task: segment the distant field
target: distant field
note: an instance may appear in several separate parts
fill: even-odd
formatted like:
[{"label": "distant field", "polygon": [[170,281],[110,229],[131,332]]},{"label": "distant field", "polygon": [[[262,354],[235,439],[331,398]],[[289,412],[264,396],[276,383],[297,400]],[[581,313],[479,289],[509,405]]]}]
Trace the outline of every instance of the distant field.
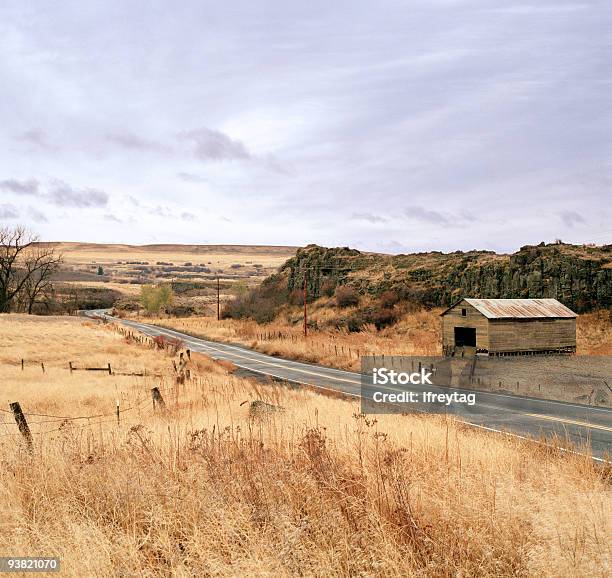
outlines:
[{"label": "distant field", "polygon": [[179,281],[209,284],[219,278],[226,284],[240,282],[247,286],[254,285],[272,273],[283,263],[295,254],[296,248],[284,246],[208,245],[135,245],[60,242],[45,244],[53,247],[64,256],[64,264],[55,277],[56,282],[75,284],[85,287],[112,287],[130,298],[138,293],[140,284]]},{"label": "distant field", "polygon": [[295,254],[297,248],[288,246],[213,245],[184,245],[174,244],[144,245],[106,244],[86,243],[58,242],[46,244],[54,247],[63,254],[66,263],[77,264],[88,264],[94,262],[101,264],[113,263],[119,260],[136,260],[154,262],[161,260],[179,263],[188,262],[210,262],[214,264],[229,264],[250,261],[261,264],[267,267],[276,267]]}]

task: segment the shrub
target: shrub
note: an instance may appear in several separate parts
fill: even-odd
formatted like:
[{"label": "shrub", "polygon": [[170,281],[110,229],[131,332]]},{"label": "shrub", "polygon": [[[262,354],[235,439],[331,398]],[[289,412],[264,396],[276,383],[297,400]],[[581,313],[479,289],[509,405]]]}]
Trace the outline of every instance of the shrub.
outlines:
[{"label": "shrub", "polygon": [[163,308],[170,306],[173,301],[174,294],[171,286],[167,284],[161,284],[156,286],[150,285],[142,285],[141,290],[140,301],[145,310],[149,313],[158,313]]},{"label": "shrub", "polygon": [[394,307],[399,301],[399,297],[396,292],[391,290],[388,290],[383,292],[380,296],[380,304],[383,309],[390,309]]},{"label": "shrub", "polygon": [[367,324],[368,320],[365,315],[363,311],[355,311],[346,321],[346,326],[349,332],[358,332],[362,330],[363,326]]},{"label": "shrub", "polygon": [[285,304],[289,297],[286,286],[286,279],[282,274],[277,274],[266,279],[260,286],[256,287],[241,295],[237,295],[234,299],[226,304],[222,312],[222,317],[238,319],[245,318],[251,318],[260,323],[267,323],[272,321],[276,316],[281,306]]},{"label": "shrub", "polygon": [[335,289],[335,297],[337,306],[343,308],[358,305],[359,301],[359,295],[356,290],[351,287],[345,286],[341,286]]},{"label": "shrub", "polygon": [[298,289],[294,289],[289,295],[289,303],[293,305],[297,305],[302,306],[304,303],[303,295],[303,291]]},{"label": "shrub", "polygon": [[333,280],[329,279],[327,279],[322,283],[320,291],[323,296],[332,297],[334,294],[336,288],[336,284]]},{"label": "shrub", "polygon": [[397,314],[395,310],[391,308],[384,308],[380,309],[376,309],[371,313],[370,320],[376,327],[379,330],[383,328],[394,324],[397,320]]}]

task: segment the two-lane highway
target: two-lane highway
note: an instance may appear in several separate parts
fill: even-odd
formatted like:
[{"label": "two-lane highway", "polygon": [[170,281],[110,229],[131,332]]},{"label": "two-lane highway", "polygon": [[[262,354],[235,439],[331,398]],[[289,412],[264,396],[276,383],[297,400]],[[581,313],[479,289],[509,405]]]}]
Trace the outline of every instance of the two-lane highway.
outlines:
[{"label": "two-lane highway", "polygon": [[[568,439],[579,448],[589,445],[595,459],[608,460],[612,450],[612,410],[603,408],[489,392],[478,391],[478,402],[475,406],[463,409],[456,417],[462,421],[473,426],[537,439],[557,437],[562,440]],[[294,383],[342,392],[355,397],[361,397],[361,375],[356,373],[274,357],[240,346],[221,343],[195,337],[176,331],[131,320],[120,319],[109,316],[105,310],[83,312],[87,315],[103,316],[123,324],[151,337],[161,335],[183,340],[186,348],[206,354],[213,358],[227,360],[242,369]],[[474,393],[474,390],[454,388],[449,391]]]}]

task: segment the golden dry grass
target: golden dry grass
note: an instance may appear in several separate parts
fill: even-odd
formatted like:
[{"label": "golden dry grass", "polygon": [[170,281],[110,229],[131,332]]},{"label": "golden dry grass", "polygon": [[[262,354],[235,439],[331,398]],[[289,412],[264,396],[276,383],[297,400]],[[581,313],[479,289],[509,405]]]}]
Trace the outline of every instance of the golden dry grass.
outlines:
[{"label": "golden dry grass", "polygon": [[[213,317],[200,317],[145,319],[146,322],[154,323],[211,340],[236,342],[268,354],[355,371],[360,367],[359,355],[407,355],[441,355],[441,331],[439,314],[443,309],[435,309],[404,313],[394,325],[379,331],[369,325],[359,332],[351,333],[345,330],[327,330],[309,329],[308,339],[304,339],[300,311],[281,315],[273,322],[262,326],[251,320],[235,320],[229,319],[218,321]],[[580,315],[577,320],[577,355],[612,355],[612,322],[609,311],[603,311]],[[321,326],[330,317],[338,314],[337,310],[320,306],[315,308],[312,316]],[[346,314],[350,314],[352,309],[345,309]]]},{"label": "golden dry grass", "polygon": [[[65,576],[606,576],[612,561],[609,542],[611,507],[610,474],[585,457],[557,452],[544,446],[471,429],[444,418],[389,415],[371,419],[361,415],[355,401],[328,398],[306,390],[253,382],[231,375],[231,368],[194,355],[191,367],[193,379],[180,386],[174,384],[169,354],[126,342],[111,327],[77,319],[0,316],[0,378],[7,401],[20,400],[34,430],[34,455],[28,455],[7,412],[0,433],[0,509],[0,555],[60,555]],[[164,378],[111,376],[76,372],[72,377],[66,367],[70,359],[81,365],[110,363],[123,371],[147,369],[164,374]],[[149,402],[149,387],[160,384],[169,411],[154,413]],[[57,421],[37,414],[61,415],[108,414],[112,415],[88,420]],[[34,363],[21,372],[20,357],[46,361],[46,374]],[[118,426],[112,414],[118,394],[126,411]],[[249,410],[254,399],[280,407],[273,411]]]},{"label": "golden dry grass", "polygon": [[397,324],[380,331],[370,324],[361,331],[352,333],[345,330],[325,330],[309,329],[308,338],[304,339],[302,325],[298,322],[280,319],[265,325],[260,325],[251,320],[236,320],[228,319],[217,321],[215,317],[199,316],[179,318],[142,318],[146,322],[164,326],[196,336],[212,340],[239,343],[267,354],[356,371],[360,366],[360,355],[439,355],[441,350],[439,318],[436,311],[423,311],[403,315]]}]

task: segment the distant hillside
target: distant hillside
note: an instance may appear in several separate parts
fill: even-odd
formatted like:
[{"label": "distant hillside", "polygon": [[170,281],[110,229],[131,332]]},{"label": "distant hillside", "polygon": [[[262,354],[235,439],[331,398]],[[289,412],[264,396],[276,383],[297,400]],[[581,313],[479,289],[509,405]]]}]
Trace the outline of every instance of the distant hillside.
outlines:
[{"label": "distant hillside", "polygon": [[304,271],[306,271],[309,297],[317,297],[339,285],[349,285],[364,293],[376,296],[387,290],[395,291],[402,299],[415,301],[427,306],[447,306],[461,296],[481,298],[556,298],[578,312],[612,307],[612,245],[590,246],[542,243],[536,246],[524,246],[518,252],[508,255],[485,251],[456,252],[448,254],[433,252],[391,256],[361,252],[347,248],[327,248],[311,245],[301,249],[281,267],[281,277],[286,280],[288,293],[302,288]]},{"label": "distant hillside", "polygon": [[67,242],[46,242],[44,246],[50,246],[67,255],[74,253],[99,253],[106,252],[112,254],[122,254],[129,256],[138,253],[173,253],[198,255],[211,253],[216,254],[239,253],[289,256],[294,254],[298,247],[284,246],[246,245],[217,245],[157,244],[139,245]]}]

